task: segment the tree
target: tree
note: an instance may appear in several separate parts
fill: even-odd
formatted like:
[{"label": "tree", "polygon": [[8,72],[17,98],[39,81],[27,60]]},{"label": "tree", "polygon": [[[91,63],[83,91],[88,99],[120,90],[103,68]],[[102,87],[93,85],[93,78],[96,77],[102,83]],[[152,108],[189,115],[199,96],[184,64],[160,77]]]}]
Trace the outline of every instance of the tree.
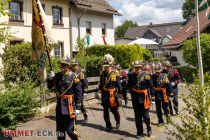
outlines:
[{"label": "tree", "polygon": [[138,27],[138,24],[137,23],[130,20],[131,21],[126,20],[121,26],[117,26],[115,30],[115,37],[117,38],[124,37],[125,34],[128,28],[133,27]]},{"label": "tree", "polygon": [[[11,33],[9,31],[7,25],[6,27],[4,22],[0,22],[0,43],[5,43],[6,40],[10,37],[12,37]],[[0,1],[0,17],[3,16],[11,16],[9,15],[11,14],[6,11],[5,10],[8,6],[8,4],[10,0],[5,0],[3,1],[4,0]]]},{"label": "tree", "polygon": [[[185,1],[182,8],[183,18],[189,21],[191,18],[195,16],[195,0],[185,0]],[[208,0],[209,5],[210,4],[210,0]],[[200,3],[202,0],[199,0]]]},{"label": "tree", "polygon": [[[195,38],[190,40],[189,40],[184,43],[183,48],[183,59],[189,64],[194,66],[198,68],[197,49],[196,44],[196,40]],[[204,71],[209,71],[210,69],[210,52],[209,54],[210,50],[210,35],[208,34],[201,34],[201,47],[202,51],[203,63]]]}]

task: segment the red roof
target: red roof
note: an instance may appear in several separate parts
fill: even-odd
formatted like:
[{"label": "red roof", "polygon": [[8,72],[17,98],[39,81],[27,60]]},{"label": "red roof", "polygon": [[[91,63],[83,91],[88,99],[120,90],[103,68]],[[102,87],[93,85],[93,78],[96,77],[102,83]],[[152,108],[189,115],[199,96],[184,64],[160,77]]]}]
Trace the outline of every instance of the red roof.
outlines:
[{"label": "red roof", "polygon": [[[196,17],[193,18],[184,26],[182,28],[165,46],[164,48],[166,48],[172,46],[178,46],[182,44],[183,42],[192,37],[195,35],[195,31],[197,30]],[[200,27],[200,31],[202,32],[210,25],[210,21],[206,15],[206,11],[203,11],[199,13]]]}]

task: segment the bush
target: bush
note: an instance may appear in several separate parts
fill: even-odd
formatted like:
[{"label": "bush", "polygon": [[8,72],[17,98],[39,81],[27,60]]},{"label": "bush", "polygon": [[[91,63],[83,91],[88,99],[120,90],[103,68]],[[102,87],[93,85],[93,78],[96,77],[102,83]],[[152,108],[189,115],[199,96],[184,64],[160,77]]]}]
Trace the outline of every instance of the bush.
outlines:
[{"label": "bush", "polygon": [[182,81],[189,83],[192,83],[194,79],[193,76],[194,75],[196,75],[197,71],[198,70],[190,67],[185,66],[183,67],[179,67],[177,68],[179,72],[182,79]]},{"label": "bush", "polygon": [[[192,65],[198,68],[198,59],[197,54],[196,39],[192,39],[187,41],[186,41],[183,46],[182,49],[183,47],[183,57],[185,61],[191,65]],[[201,34],[201,45],[202,51],[203,63],[204,71],[210,71],[210,52],[209,54],[210,50],[210,35],[208,34]]]},{"label": "bush", "polygon": [[[54,72],[56,73],[60,71],[61,70],[60,67],[60,60],[61,62],[60,58],[51,56],[51,64]],[[48,74],[50,71],[51,71],[48,59],[46,63],[46,68]]]},{"label": "bush", "polygon": [[20,85],[9,88],[7,88],[1,93],[0,94],[0,130],[7,129],[15,129],[18,122],[27,120],[29,118],[34,116],[36,112],[36,108],[39,106],[39,102],[40,101],[36,100],[39,95],[36,92],[34,86],[35,85],[30,82],[26,82],[21,84]]},{"label": "bush", "polygon": [[[20,43],[22,44],[18,44],[7,47],[4,50],[4,52],[1,57],[3,57],[2,58],[4,69],[2,69],[2,74],[4,78],[4,83],[7,85],[11,83],[11,82],[15,84],[19,84],[25,81],[31,80],[32,81],[37,81],[39,80],[37,72],[38,70],[37,62],[32,60],[32,53],[31,49],[32,49],[31,43]],[[54,57],[51,57],[51,61],[53,69],[56,72],[60,70],[59,59]],[[49,65],[47,60],[46,64],[47,70],[48,71],[50,71]]]},{"label": "bush", "polygon": [[[208,122],[210,121],[210,109],[209,111],[210,105],[210,81],[206,81],[206,83],[204,87],[201,86],[198,78],[196,78],[194,83],[190,85],[187,86],[188,90],[190,91],[190,95],[183,95],[183,97],[182,98],[186,106],[184,109],[183,113],[180,114],[179,119],[181,120],[180,123],[174,122],[172,121],[171,123],[173,127],[168,128],[168,129],[167,133],[176,137],[177,140],[209,140],[210,138],[210,123],[206,124],[205,122],[205,118],[207,118]],[[203,98],[206,97],[206,101],[205,105],[203,102]],[[204,77],[210,77],[210,75],[206,76]],[[175,128],[175,130],[171,129]],[[208,129],[208,133],[206,133],[207,131]]]},{"label": "bush", "polygon": [[152,57],[151,53],[147,50],[140,47],[138,46],[140,45],[124,45],[108,46],[100,45],[96,45],[91,47],[90,47],[86,49],[86,55],[94,55],[103,57],[104,55],[109,53],[110,54],[115,58],[116,62],[120,64],[123,68],[129,68],[129,66],[133,61],[138,60],[150,60]]},{"label": "bush", "polygon": [[90,56],[77,55],[76,57],[78,60],[81,66],[81,68],[86,69],[86,73],[88,77],[92,77],[99,76],[101,65],[103,61],[103,57],[101,56],[90,55]]},{"label": "bush", "polygon": [[11,83],[9,82],[17,83],[21,83],[21,82],[29,80],[36,81],[38,76],[37,73],[37,66],[36,62],[33,61],[31,55],[32,57],[31,48],[32,50],[31,43],[21,43],[23,44],[18,44],[7,47],[4,49],[4,53],[2,55],[2,59],[4,68],[2,72],[3,73],[4,81],[7,84]]}]

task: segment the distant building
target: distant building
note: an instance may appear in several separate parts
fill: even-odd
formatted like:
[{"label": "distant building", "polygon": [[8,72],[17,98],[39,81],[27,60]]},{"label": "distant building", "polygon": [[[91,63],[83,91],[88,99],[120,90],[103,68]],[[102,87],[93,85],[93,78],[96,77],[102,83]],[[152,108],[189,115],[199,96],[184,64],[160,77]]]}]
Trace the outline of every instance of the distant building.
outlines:
[{"label": "distant building", "polygon": [[[181,49],[183,47],[183,43],[187,40],[191,39],[195,37],[196,37],[196,17],[194,17],[184,26],[182,28],[168,43],[164,45],[164,49],[168,54],[171,58],[176,58],[173,60],[177,60],[177,61],[180,65],[184,66],[188,65],[183,59],[183,53]],[[200,21],[200,29],[201,33],[210,33],[210,21],[206,16],[206,11],[204,11],[199,13]]]},{"label": "distant building", "polygon": [[[95,44],[108,44],[112,45],[115,43],[114,38],[114,30],[113,15],[121,15],[113,7],[104,0],[44,0],[40,0],[45,11],[49,25],[51,25],[52,33],[54,39],[58,45],[50,54],[54,56],[61,57],[67,56],[72,57],[72,54],[78,51],[76,48],[76,42],[77,38],[83,39],[87,42],[88,46]],[[8,44],[0,44],[0,53],[3,53],[3,48],[10,45],[23,42],[31,42],[32,13],[32,0],[11,0],[9,4],[9,11],[14,15],[10,17],[6,16],[0,16],[0,21],[8,23],[8,25],[15,38],[9,41]]]},{"label": "distant building", "polygon": [[167,44],[175,35],[175,34],[181,30],[184,23],[185,22],[174,22],[172,23],[154,24],[150,23],[150,25],[146,25],[142,26],[134,27],[128,29],[124,37],[125,38],[120,38],[115,40],[115,43],[118,44],[127,44],[136,39],[137,38],[144,38],[152,40],[158,43],[158,48],[147,48],[150,49],[153,53],[155,49],[160,50],[162,50],[163,45]]}]

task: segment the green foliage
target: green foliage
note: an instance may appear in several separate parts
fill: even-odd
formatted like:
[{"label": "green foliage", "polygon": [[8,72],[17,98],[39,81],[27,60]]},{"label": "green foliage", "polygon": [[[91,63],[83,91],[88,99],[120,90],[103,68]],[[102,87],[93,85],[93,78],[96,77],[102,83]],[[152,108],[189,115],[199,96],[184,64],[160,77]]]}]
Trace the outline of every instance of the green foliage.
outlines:
[{"label": "green foliage", "polygon": [[77,43],[76,47],[79,51],[79,54],[84,55],[85,53],[85,49],[86,43],[84,39],[85,38],[81,39],[77,38]]},{"label": "green foliage", "polygon": [[[17,44],[12,46],[6,47],[4,50],[4,52],[1,57],[3,57],[2,58],[4,69],[2,69],[2,74],[4,78],[4,82],[7,86],[8,85],[11,83],[18,84],[29,80],[38,82],[39,78],[37,73],[38,69],[37,62],[32,60],[32,53],[31,49],[32,49],[31,43],[20,43],[22,44]],[[54,57],[51,57],[51,61],[53,69],[57,73],[60,69],[59,59]],[[47,60],[46,64],[47,70],[48,73],[50,70],[50,68],[48,60]]]},{"label": "green foliage", "polygon": [[126,32],[128,28],[133,27],[138,27],[138,24],[137,23],[130,20],[131,21],[126,20],[121,26],[117,26],[115,30],[115,37],[118,38],[124,37]]},{"label": "green foliage", "polygon": [[[183,17],[184,19],[189,20],[195,16],[195,0],[185,0],[185,3],[184,1],[182,9]],[[210,1],[208,0],[209,5],[210,5]],[[200,3],[202,0],[199,0]]]},{"label": "green foliage", "polygon": [[[60,67],[60,58],[51,56],[50,60],[51,58],[51,64],[54,72],[56,73],[60,71],[61,70]],[[46,68],[48,74],[51,70],[50,69],[50,67],[48,59],[46,63]]]},{"label": "green foliage", "polygon": [[197,71],[198,70],[190,67],[184,66],[185,67],[181,67],[177,68],[179,72],[182,79],[182,81],[189,83],[192,83],[194,79],[192,75],[196,75]]},{"label": "green foliage", "polygon": [[95,54],[93,55],[104,57],[104,55],[108,54],[108,53],[112,55],[115,59],[116,62],[120,64],[123,68],[128,68],[131,63],[136,60],[143,60],[143,59],[147,60],[151,60],[152,58],[152,56],[150,52],[145,49],[143,49],[138,45],[120,45],[112,46],[96,45],[91,47],[90,47],[86,49],[86,55],[90,55]]},{"label": "green foliage", "polygon": [[0,130],[9,129],[15,129],[18,122],[21,121],[25,121],[36,114],[36,110],[39,105],[39,101],[37,100],[36,100],[39,95],[37,94],[33,84],[30,82],[25,82],[27,83],[23,83],[20,85],[11,87],[6,89],[0,93]]},{"label": "green foliage", "polygon": [[[172,130],[172,128],[167,128],[169,129],[167,133],[176,137],[177,140],[209,140],[210,138],[210,123],[206,124],[205,120],[206,117],[209,123],[210,119],[210,81],[206,81],[206,83],[204,87],[201,86],[198,79],[196,79],[194,83],[190,85],[187,86],[188,90],[190,91],[189,95],[183,95],[183,97],[182,98],[186,106],[185,107],[183,112],[179,117],[180,121],[182,122],[178,123],[172,121],[171,123],[173,127],[176,130]],[[206,102],[204,105],[203,99],[206,98]],[[205,77],[210,77],[209,75]],[[205,132],[208,130],[208,133]]]},{"label": "green foliage", "polygon": [[[196,39],[192,39],[187,41],[186,41],[183,46],[183,59],[189,64],[198,68],[197,51],[196,43]],[[202,52],[203,62],[204,71],[206,71],[206,72],[210,70],[210,58],[209,60],[210,56],[210,35],[208,34],[201,34],[201,48]]]},{"label": "green foliage", "polygon": [[76,57],[78,60],[81,66],[81,68],[86,69],[86,73],[88,77],[92,77],[99,76],[99,74],[102,62],[103,62],[103,57],[101,56],[91,55],[85,56],[81,55],[77,55]]},{"label": "green foliage", "polygon": [[0,3],[0,15],[6,16],[4,15],[9,15],[9,13],[4,10],[10,6],[8,5],[11,0],[1,0]]},{"label": "green foliage", "polygon": [[4,68],[2,71],[2,72],[4,79],[5,84],[7,84],[7,85],[11,82],[18,84],[24,81],[30,80],[34,81],[38,80],[37,71],[37,66],[36,62],[33,61],[32,58],[31,43],[21,43],[23,44],[18,44],[11,46],[7,47],[4,49],[4,53],[2,55],[2,59]]}]

